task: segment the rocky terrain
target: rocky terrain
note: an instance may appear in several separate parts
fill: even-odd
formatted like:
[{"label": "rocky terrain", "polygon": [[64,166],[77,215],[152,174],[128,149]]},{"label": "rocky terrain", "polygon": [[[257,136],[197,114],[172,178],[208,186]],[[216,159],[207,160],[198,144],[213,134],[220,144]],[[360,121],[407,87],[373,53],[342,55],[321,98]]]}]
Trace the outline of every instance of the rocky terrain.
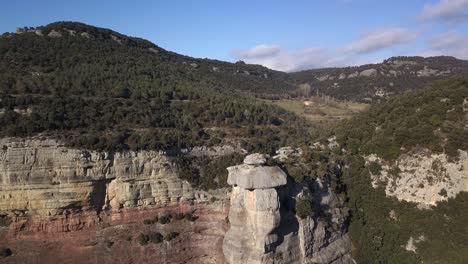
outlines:
[{"label": "rocky terrain", "polygon": [[[48,259],[65,263],[86,263],[82,259],[88,259],[88,263],[104,262],[113,264],[117,259],[122,263],[147,262],[156,256],[164,263],[183,262],[189,260],[199,263],[222,263],[221,243],[226,225],[225,218],[229,205],[224,196],[219,197],[219,201],[209,203],[210,195],[194,190],[188,183],[178,179],[176,167],[169,157],[160,152],[151,151],[116,153],[90,151],[67,148],[55,141],[44,139],[21,139],[3,138],[2,142],[1,163],[0,206],[3,217],[11,220],[9,227],[1,229],[2,244],[7,243],[14,251],[14,255],[7,259],[7,263],[36,263],[35,261],[47,262]],[[148,250],[138,244],[138,234],[155,230],[165,233],[174,232],[180,233],[176,240]],[[154,216],[178,213],[189,213],[197,217],[196,221],[180,221],[154,227],[143,226],[143,221]],[[134,250],[141,253],[127,255]],[[219,248],[218,253],[212,248]]]},{"label": "rocky terrain", "polygon": [[[0,216],[5,227],[0,227],[1,247],[12,249],[13,255],[2,259],[6,263],[35,263],[39,262],[84,263],[146,263],[158,258],[157,263],[251,263],[350,263],[351,244],[346,232],[346,210],[325,182],[318,181],[312,184],[313,189],[292,182],[280,167],[263,165],[267,157],[258,154],[246,156],[244,164],[228,168],[229,174],[228,183],[233,186],[230,197],[224,192],[204,192],[192,188],[188,182],[179,179],[177,166],[166,153],[153,151],[104,152],[70,149],[53,140],[40,138],[3,138],[1,142]],[[314,193],[317,207],[313,214],[303,219],[296,217],[294,210],[295,199],[306,193]],[[165,235],[174,234],[175,238],[156,244],[142,244],[141,236],[156,232]],[[331,222],[326,222],[321,216],[323,210],[331,212]],[[160,219],[170,215],[169,223],[151,222],[156,216]],[[189,214],[190,218],[177,216]]]},{"label": "rocky terrain", "polygon": [[[316,188],[312,190],[294,183],[287,179],[287,175],[278,166],[265,166],[266,160],[265,156],[257,155],[254,159],[251,154],[244,159],[244,164],[228,168],[229,174],[228,183],[233,186],[229,216],[230,228],[224,238],[223,250],[227,263],[352,263],[351,250],[351,243],[346,233],[344,223],[346,214],[340,208],[335,208],[337,201],[335,194],[327,190],[328,186],[318,181],[313,184]],[[296,217],[292,208],[294,208],[295,198],[300,197],[308,192],[314,192],[317,196],[316,200],[319,205],[313,215],[301,219]],[[332,224],[318,218],[322,207],[330,206],[332,222],[340,228],[337,229],[332,228]]]},{"label": "rocky terrain", "polygon": [[362,102],[375,102],[387,99],[409,89],[417,89],[422,88],[432,81],[446,78],[453,75],[464,74],[468,74],[468,61],[449,57],[439,56],[441,57],[393,57],[385,60],[381,63],[342,68],[332,68],[308,70],[291,74],[299,85],[308,86],[309,94],[326,95],[340,99],[361,101]]},{"label": "rocky terrain", "polygon": [[461,192],[468,192],[468,176],[467,172],[468,164],[468,153],[465,151],[460,151],[458,160],[451,160],[444,154],[436,154],[426,150],[420,153],[411,155],[404,155],[392,164],[386,165],[382,164],[383,160],[374,155],[367,157],[367,162],[375,162],[381,166],[382,170],[375,175],[371,174],[374,187],[384,185],[386,194],[408,202],[418,203],[421,207],[436,206],[438,202],[454,198]]}]

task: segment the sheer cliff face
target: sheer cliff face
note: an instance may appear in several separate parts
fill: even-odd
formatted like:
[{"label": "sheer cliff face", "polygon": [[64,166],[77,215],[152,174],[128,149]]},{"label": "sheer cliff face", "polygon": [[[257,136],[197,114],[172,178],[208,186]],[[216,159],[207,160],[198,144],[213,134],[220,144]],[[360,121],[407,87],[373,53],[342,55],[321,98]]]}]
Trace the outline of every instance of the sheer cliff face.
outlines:
[{"label": "sheer cliff face", "polygon": [[179,180],[171,160],[157,152],[130,152],[113,154],[105,152],[93,152],[82,150],[66,148],[51,140],[29,140],[13,141],[5,138],[0,144],[4,147],[0,152],[0,208],[18,214],[37,214],[43,216],[51,216],[76,211],[94,211],[98,213],[104,209],[114,210],[139,206],[156,205],[162,205],[192,199],[195,195],[189,184]]},{"label": "sheer cliff face", "polygon": [[[187,183],[177,178],[177,169],[172,160],[161,153],[152,151],[117,153],[97,152],[67,148],[52,140],[24,139],[1,139],[0,145],[0,216],[7,215],[13,222],[7,227],[0,227],[0,245],[12,248],[14,255],[4,260],[10,263],[30,263],[30,261],[72,263],[117,263],[153,263],[155,258],[167,263],[187,262],[198,263],[219,263],[224,260],[221,250],[222,240],[227,225],[225,220],[230,203],[221,195],[217,202],[208,202],[209,195],[195,190]],[[193,212],[196,221],[174,220],[167,224],[144,225],[143,221],[157,216]],[[138,238],[140,234],[145,234],[159,231],[163,236],[176,231],[179,235],[174,239],[160,244],[140,245]]]},{"label": "sheer cliff face", "polygon": [[[308,187],[291,182],[279,167],[262,165],[267,159],[258,154],[246,156],[244,164],[228,168],[229,174],[228,182],[233,188],[229,199],[225,192],[218,192],[215,199],[210,199],[212,194],[196,190],[177,177],[178,170],[171,158],[159,152],[147,151],[118,153],[98,152],[66,148],[53,140],[25,139],[11,139],[0,139],[0,221],[6,217],[12,221],[7,227],[0,226],[0,247],[7,246],[13,250],[14,255],[4,259],[7,263],[56,262],[65,263],[283,263],[350,263],[350,242],[346,234],[346,210],[334,194],[329,191],[327,182],[318,181]],[[294,200],[306,192],[313,193],[317,204],[315,212],[305,219],[296,218],[294,211]],[[179,236],[159,243],[142,244],[139,238],[141,234],[150,234],[157,232],[165,236],[175,232]],[[182,214],[192,212],[195,218],[190,220],[173,217],[169,223],[159,223],[144,224],[144,220],[153,219],[157,216]]]},{"label": "sheer cliff face", "polygon": [[[223,248],[226,263],[352,263],[351,250],[351,243],[346,231],[345,221],[347,209],[343,207],[337,196],[329,190],[329,184],[324,180],[318,180],[310,184],[299,184],[288,181],[286,174],[278,167],[264,165],[266,158],[256,154],[245,157],[244,164],[228,168],[228,183],[234,187],[231,196],[231,207],[229,213],[230,228],[224,237]],[[313,193],[314,197],[311,202],[316,203],[314,212],[303,219],[296,217],[294,210],[295,201],[297,197],[311,194]],[[326,214],[330,217],[328,221],[322,217]]]}]

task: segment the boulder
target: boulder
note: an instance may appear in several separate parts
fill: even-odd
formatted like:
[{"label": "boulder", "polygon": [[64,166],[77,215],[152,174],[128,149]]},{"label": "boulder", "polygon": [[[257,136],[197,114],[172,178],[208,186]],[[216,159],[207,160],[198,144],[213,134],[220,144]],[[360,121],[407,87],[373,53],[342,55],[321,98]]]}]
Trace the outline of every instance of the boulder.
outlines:
[{"label": "boulder", "polygon": [[266,163],[267,161],[268,156],[263,154],[256,153],[246,156],[243,162],[245,163],[243,164],[256,165],[262,165]]},{"label": "boulder", "polygon": [[229,172],[228,177],[228,185],[238,186],[244,189],[261,189],[272,188],[284,185],[287,183],[287,176],[285,172],[276,166],[258,166],[246,164],[239,165],[226,168]]}]

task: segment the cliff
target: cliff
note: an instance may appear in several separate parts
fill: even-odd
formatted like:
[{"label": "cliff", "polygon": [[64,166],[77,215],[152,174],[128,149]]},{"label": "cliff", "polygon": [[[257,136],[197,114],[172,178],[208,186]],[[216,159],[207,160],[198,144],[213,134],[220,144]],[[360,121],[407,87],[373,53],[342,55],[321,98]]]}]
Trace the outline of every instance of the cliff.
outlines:
[{"label": "cliff", "polygon": [[[227,263],[352,263],[351,250],[351,242],[347,234],[345,221],[347,216],[345,208],[340,208],[340,202],[334,193],[329,190],[329,183],[323,180],[314,180],[310,185],[293,183],[287,177],[284,171],[278,167],[265,165],[266,157],[255,154],[246,157],[244,164],[228,168],[229,174],[227,182],[233,186],[231,197],[231,208],[229,214],[230,228],[224,237],[223,252]],[[303,218],[296,216],[294,210],[297,200],[314,193],[314,198],[309,201],[316,204],[313,211]],[[322,217],[325,213],[330,215],[329,222]]]},{"label": "cliff", "polygon": [[[0,141],[2,147],[0,157],[0,219],[4,226],[0,228],[0,246],[12,249],[13,255],[2,259],[5,263],[56,263],[237,263],[351,263],[351,246],[346,229],[346,209],[330,189],[326,179],[314,181],[310,184],[294,184],[284,171],[276,166],[266,166],[267,157],[259,154],[247,156],[243,164],[228,168],[228,183],[234,186],[229,198],[224,190],[206,192],[197,190],[178,177],[178,167],[171,157],[156,151],[101,152],[67,148],[58,142],[50,139],[31,138],[27,139],[5,138]],[[314,193],[314,211],[304,218],[297,217],[294,210],[296,199]],[[326,221],[325,214],[329,214],[330,218]]]},{"label": "cliff", "polygon": [[[1,148],[0,160],[0,217],[12,221],[8,228],[0,228],[0,246],[7,246],[13,249],[13,255],[4,260],[10,263],[60,262],[65,263],[95,263],[99,262],[112,263],[116,261],[146,263],[155,258],[161,259],[162,263],[177,263],[181,262],[202,263],[222,263],[221,245],[226,225],[225,219],[229,204],[222,192],[212,199],[220,201],[208,202],[212,196],[207,193],[195,190],[186,182],[179,179],[177,175],[177,167],[171,158],[161,152],[149,151],[110,153],[66,148],[56,141],[45,139],[21,139],[5,138],[0,141]],[[139,242],[139,235],[156,232],[164,234],[177,233],[177,238],[160,244],[143,246]],[[179,214],[193,214],[193,220],[173,219],[170,223],[150,225],[143,225],[144,220],[159,216],[175,216]]]}]

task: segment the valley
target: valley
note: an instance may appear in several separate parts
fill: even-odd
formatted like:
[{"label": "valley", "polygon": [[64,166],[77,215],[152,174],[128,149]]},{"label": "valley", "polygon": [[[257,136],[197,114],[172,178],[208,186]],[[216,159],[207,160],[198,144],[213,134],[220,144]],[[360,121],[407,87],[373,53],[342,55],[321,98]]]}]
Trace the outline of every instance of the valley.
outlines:
[{"label": "valley", "polygon": [[34,28],[18,28],[15,33],[3,33],[0,41],[0,263],[303,263],[326,264],[370,263],[465,263],[468,258],[468,231],[465,224],[468,219],[468,62],[452,57],[392,57],[381,63],[342,68],[326,68],[287,73],[239,61],[235,63],[190,57],[166,50],[146,40],[77,22],[57,22]]}]

